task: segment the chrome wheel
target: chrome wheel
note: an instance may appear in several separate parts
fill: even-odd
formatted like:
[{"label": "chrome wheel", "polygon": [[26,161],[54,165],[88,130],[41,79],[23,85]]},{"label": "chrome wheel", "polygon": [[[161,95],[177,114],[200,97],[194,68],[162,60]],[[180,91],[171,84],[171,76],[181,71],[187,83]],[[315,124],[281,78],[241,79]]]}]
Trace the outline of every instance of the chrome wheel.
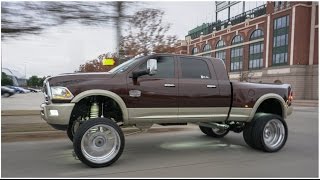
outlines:
[{"label": "chrome wheel", "polygon": [[283,144],[283,142],[285,138],[285,129],[283,124],[280,120],[276,119],[272,119],[266,124],[263,130],[263,140],[265,145],[270,149],[276,149]]},{"label": "chrome wheel", "polygon": [[121,144],[121,140],[119,135],[116,130],[112,127],[108,125],[104,124],[98,124],[88,129],[84,134],[81,140],[81,150],[85,158],[92,163],[101,164],[111,161],[119,152]]}]

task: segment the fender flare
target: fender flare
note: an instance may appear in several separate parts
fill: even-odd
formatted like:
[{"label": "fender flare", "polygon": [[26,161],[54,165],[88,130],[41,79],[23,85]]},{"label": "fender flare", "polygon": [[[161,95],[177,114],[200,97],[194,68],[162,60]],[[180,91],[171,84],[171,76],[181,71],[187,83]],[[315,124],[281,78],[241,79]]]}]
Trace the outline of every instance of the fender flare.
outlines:
[{"label": "fender flare", "polygon": [[74,97],[71,102],[72,103],[76,103],[80,101],[82,99],[86,97],[93,96],[97,96],[97,95],[109,97],[110,98],[117,102],[121,109],[123,117],[124,124],[127,124],[128,122],[128,111],[125,103],[121,97],[113,92],[106,90],[97,89],[93,90],[89,90],[82,92]]},{"label": "fender flare", "polygon": [[287,108],[285,106],[286,104],[284,100],[280,95],[272,93],[267,93],[269,94],[266,94],[260,97],[256,102],[250,114],[249,119],[252,120],[254,116],[255,115],[257,110],[262,103],[266,100],[271,99],[275,99],[279,101],[281,105],[282,111],[282,115],[283,119],[285,119],[287,115]]}]

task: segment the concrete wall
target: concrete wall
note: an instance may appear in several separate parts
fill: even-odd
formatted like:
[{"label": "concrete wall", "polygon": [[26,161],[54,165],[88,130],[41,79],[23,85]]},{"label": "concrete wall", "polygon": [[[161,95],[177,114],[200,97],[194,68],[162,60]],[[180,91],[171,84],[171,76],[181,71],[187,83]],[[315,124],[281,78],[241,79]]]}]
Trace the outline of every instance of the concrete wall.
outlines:
[{"label": "concrete wall", "polygon": [[[318,88],[318,65],[295,65],[293,66],[285,66],[273,67],[265,68],[261,70],[250,71],[248,77],[248,81],[251,82],[273,83],[277,80],[281,81],[282,83],[286,83],[291,84],[292,88],[294,92],[294,98],[299,100],[303,99],[314,100],[318,100],[319,93]],[[229,73],[230,80],[239,80],[237,73]],[[244,71],[245,74],[249,71]]]}]

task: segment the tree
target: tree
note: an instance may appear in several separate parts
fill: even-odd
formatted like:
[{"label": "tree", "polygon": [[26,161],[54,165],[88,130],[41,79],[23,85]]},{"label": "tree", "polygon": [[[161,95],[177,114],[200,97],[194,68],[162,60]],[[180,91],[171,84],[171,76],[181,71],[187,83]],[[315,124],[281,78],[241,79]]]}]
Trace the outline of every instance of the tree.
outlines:
[{"label": "tree", "polygon": [[163,10],[153,9],[143,9],[143,10],[136,12],[133,16],[129,21],[129,27],[127,30],[127,34],[121,38],[120,47],[120,51],[122,51],[124,55],[130,56],[134,56],[138,54],[147,54],[151,52],[155,52],[159,53],[163,52],[167,52],[171,53],[174,52],[174,45],[177,41],[177,36],[170,36],[166,35],[171,25],[162,23],[162,18],[164,14]]},{"label": "tree", "polygon": [[27,86],[36,87],[42,87],[43,83],[43,81],[44,81],[46,77],[41,78],[37,76],[34,75],[30,77],[27,81]]},{"label": "tree", "polygon": [[125,14],[125,10],[132,6],[133,2],[125,2],[119,1],[109,2],[67,1],[44,1],[40,2],[24,1],[19,2],[1,2],[1,28],[2,38],[14,37],[29,34],[40,34],[45,28],[61,25],[66,23],[75,22],[86,25],[115,25],[118,39],[116,40],[120,42],[121,30],[121,22],[131,17]]},{"label": "tree", "polygon": [[[95,59],[89,61],[84,64],[80,65],[79,69],[80,70],[76,72],[106,72],[110,70],[118,64],[119,64],[119,61],[116,53],[107,53],[99,56]],[[106,66],[101,62],[106,58],[113,58],[115,61],[115,65],[111,66]]]},{"label": "tree", "polygon": [[166,35],[171,25],[162,23],[162,17],[164,13],[163,11],[155,9],[144,9],[144,10],[136,12],[133,17],[129,22],[128,35],[121,37],[120,48],[120,54],[116,53],[108,53],[100,55],[98,58],[89,61],[84,64],[80,65],[78,72],[104,72],[108,71],[115,66],[103,66],[101,61],[105,58],[113,57],[116,61],[115,65],[120,64],[125,60],[136,55],[141,54],[147,54],[151,52],[162,53],[164,52],[169,53],[174,53],[174,46],[177,41],[177,37],[175,36]]},{"label": "tree", "polygon": [[12,79],[8,76],[7,75],[6,73],[2,72],[1,83],[2,86],[11,85],[12,87],[13,83]]}]

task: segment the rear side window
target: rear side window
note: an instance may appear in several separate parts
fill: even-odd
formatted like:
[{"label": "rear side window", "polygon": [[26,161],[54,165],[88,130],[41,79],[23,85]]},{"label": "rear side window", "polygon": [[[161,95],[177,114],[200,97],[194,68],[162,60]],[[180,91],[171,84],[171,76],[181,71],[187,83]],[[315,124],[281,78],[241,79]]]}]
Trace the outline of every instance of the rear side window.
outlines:
[{"label": "rear side window", "polygon": [[182,75],[181,79],[182,78],[186,78],[199,79],[209,79],[211,78],[209,69],[207,64],[205,61],[198,59],[185,58],[181,57],[180,60]]}]

